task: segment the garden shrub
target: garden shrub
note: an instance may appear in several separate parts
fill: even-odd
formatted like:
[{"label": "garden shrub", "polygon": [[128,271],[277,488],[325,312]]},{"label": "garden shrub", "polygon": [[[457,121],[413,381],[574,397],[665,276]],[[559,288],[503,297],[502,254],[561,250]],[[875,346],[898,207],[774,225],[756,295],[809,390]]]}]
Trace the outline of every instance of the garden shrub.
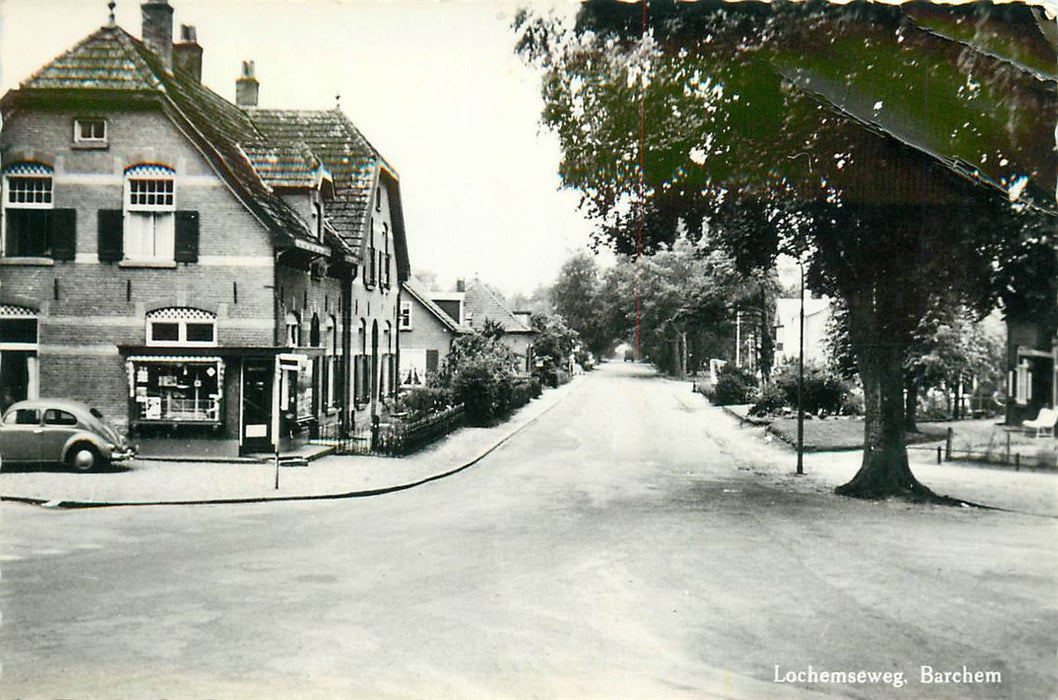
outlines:
[{"label": "garden shrub", "polygon": [[408,421],[413,421],[444,410],[451,405],[451,398],[448,390],[442,387],[427,386],[429,387],[407,387],[402,389],[395,410],[399,412],[406,412]]},{"label": "garden shrub", "polygon": [[731,363],[727,363],[719,373],[716,381],[708,395],[711,401],[717,405],[729,405],[750,403],[754,395],[757,384],[757,379],[751,371],[736,367]]},{"label": "garden shrub", "polygon": [[507,414],[511,408],[511,393],[513,389],[513,378],[511,352],[498,338],[476,333],[458,338],[454,343],[440,370],[434,379],[433,386],[445,388],[450,392],[452,402],[464,404],[467,420],[473,424],[486,425]]},{"label": "garden shrub", "polygon": [[750,411],[750,415],[757,416],[774,415],[782,412],[788,405],[786,393],[784,389],[775,382],[771,382],[762,387]]},{"label": "garden shrub", "polygon": [[[832,415],[842,413],[845,407],[850,387],[847,381],[831,370],[817,365],[806,365],[804,369],[804,409],[806,413]],[[798,406],[798,365],[792,362],[783,366],[773,378],[773,383],[781,388],[785,394],[787,404],[793,408]]]}]

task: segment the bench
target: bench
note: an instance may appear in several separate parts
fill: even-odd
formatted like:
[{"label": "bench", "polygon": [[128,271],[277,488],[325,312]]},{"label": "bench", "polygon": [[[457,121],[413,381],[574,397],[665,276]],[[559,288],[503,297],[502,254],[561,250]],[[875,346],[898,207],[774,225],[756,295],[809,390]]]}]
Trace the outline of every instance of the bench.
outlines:
[{"label": "bench", "polygon": [[1054,437],[1054,431],[1055,427],[1058,422],[1058,411],[1052,408],[1041,408],[1035,420],[1027,420],[1023,422],[1023,427],[1030,429],[1035,431],[1034,437]]}]

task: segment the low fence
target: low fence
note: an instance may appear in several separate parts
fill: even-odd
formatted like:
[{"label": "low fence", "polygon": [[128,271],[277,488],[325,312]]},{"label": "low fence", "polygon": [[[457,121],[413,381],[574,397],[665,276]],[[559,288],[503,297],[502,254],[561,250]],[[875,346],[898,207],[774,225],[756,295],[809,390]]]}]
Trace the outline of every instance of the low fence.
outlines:
[{"label": "low fence", "polygon": [[943,445],[931,446],[909,446],[908,450],[927,451],[936,454],[937,465],[947,461],[969,461],[986,464],[1004,466],[1011,466],[1018,470],[1023,467],[1034,468],[1054,469],[1058,460],[1058,444],[1052,439],[1040,438],[1026,443],[1016,431],[1007,430],[1000,434],[991,436],[987,443],[978,445],[961,442],[953,429],[949,427]]},{"label": "low fence", "polygon": [[459,405],[415,421],[398,421],[360,427],[342,434],[337,427],[322,432],[312,443],[334,447],[336,454],[361,455],[400,456],[410,454],[432,443],[464,425],[464,409]]}]

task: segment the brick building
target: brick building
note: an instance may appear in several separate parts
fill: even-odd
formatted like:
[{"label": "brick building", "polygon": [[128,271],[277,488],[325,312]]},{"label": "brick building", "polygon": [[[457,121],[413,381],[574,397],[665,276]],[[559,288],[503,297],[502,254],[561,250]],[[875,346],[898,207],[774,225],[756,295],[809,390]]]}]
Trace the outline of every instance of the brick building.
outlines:
[{"label": "brick building", "polygon": [[409,269],[397,173],[340,111],[282,111],[257,108],[258,85],[251,62],[244,63],[233,104],[201,84],[202,52],[192,27],[182,27],[181,42],[172,41],[172,9],[166,0],[150,0],[143,5],[142,42],[111,22],[35,73],[2,98],[3,131],[0,135],[0,406],[22,397],[61,396],[91,403],[144,440],[175,438],[213,453],[265,452],[288,440],[347,429],[381,412],[398,387],[400,285]]},{"label": "brick building", "polygon": [[[445,311],[433,297],[437,295],[424,288],[418,280],[413,277],[404,282],[399,327],[401,339],[400,354],[401,378],[404,385],[412,386],[424,384],[428,376],[437,372],[448,353],[454,340],[461,335],[474,333],[473,329],[457,320],[459,312],[455,311],[454,316]],[[457,305],[461,294],[450,294],[454,299],[448,300],[449,309],[458,308],[450,302],[455,301]],[[440,303],[447,303],[443,298]]]}]

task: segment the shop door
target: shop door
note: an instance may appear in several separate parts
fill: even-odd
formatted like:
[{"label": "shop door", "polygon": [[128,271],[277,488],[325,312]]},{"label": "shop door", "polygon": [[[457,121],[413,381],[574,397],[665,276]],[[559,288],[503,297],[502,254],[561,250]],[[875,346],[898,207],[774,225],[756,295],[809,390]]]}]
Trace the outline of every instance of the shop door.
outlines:
[{"label": "shop door", "polygon": [[273,452],[274,446],[272,431],[273,382],[274,372],[274,360],[245,360],[243,367],[242,405],[242,442],[241,451],[245,453],[262,452]]}]

